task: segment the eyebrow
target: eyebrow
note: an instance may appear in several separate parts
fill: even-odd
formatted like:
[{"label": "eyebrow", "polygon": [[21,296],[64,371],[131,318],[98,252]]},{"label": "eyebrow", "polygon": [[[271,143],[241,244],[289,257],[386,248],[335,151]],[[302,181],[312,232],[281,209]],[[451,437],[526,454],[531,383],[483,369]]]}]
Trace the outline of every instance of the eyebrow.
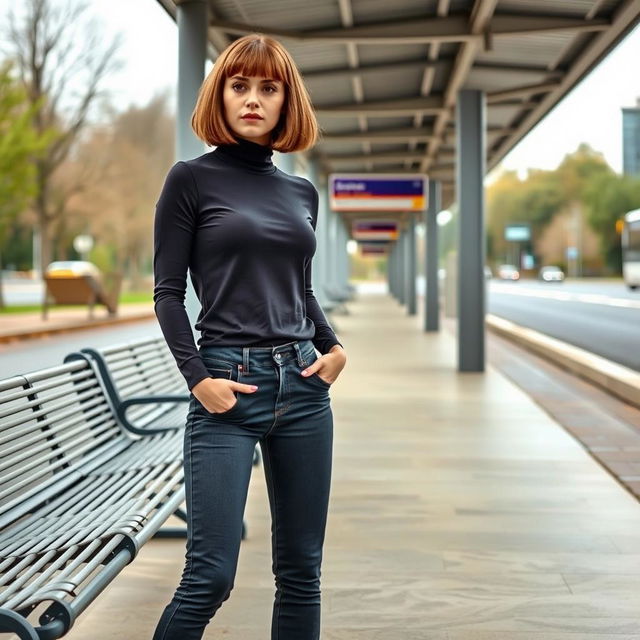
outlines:
[{"label": "eyebrow", "polygon": [[[273,82],[280,82],[279,80],[271,78],[266,79],[260,81],[264,83]],[[235,75],[231,77],[234,79],[248,80],[248,78],[243,76],[238,75]]]}]

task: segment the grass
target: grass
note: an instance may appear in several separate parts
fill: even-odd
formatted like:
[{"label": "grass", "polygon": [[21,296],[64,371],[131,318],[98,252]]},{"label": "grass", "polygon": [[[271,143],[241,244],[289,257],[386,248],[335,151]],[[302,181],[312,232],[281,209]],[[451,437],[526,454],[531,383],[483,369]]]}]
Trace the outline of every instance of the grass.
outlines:
[{"label": "grass", "polygon": [[[144,291],[142,292],[125,292],[120,295],[120,305],[132,304],[153,301],[153,292]],[[0,315],[18,314],[25,313],[41,312],[41,305],[18,305],[16,306],[9,306],[4,308],[0,308]],[[74,309],[80,308],[87,305],[57,305],[49,308],[55,311],[57,310]],[[102,306],[97,305],[96,309]]]},{"label": "grass", "polygon": [[134,303],[147,302],[153,302],[153,291],[144,291],[142,292],[125,292],[120,295],[120,304]]}]

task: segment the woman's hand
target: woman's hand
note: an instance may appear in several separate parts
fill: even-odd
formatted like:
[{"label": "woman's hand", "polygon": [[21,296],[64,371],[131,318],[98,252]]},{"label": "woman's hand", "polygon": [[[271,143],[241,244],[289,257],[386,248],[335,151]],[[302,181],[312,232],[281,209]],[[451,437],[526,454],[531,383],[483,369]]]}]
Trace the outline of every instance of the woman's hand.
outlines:
[{"label": "woman's hand", "polygon": [[254,393],[258,388],[257,386],[240,383],[222,378],[213,378],[209,377],[202,380],[192,387],[191,391],[196,398],[209,413],[222,413],[228,411],[236,404],[237,400],[233,392],[236,391],[243,393]]},{"label": "woman's hand", "polygon": [[346,351],[339,345],[334,345],[329,352],[320,356],[308,367],[300,373],[305,377],[307,377],[317,372],[320,378],[329,384],[333,384],[346,364]]}]

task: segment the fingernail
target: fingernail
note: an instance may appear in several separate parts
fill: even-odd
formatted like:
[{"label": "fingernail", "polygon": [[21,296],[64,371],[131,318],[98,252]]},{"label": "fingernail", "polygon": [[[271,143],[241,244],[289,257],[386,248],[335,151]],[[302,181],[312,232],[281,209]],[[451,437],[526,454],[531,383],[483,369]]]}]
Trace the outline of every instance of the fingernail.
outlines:
[{"label": "fingernail", "polygon": [[305,375],[304,376],[308,375],[308,374],[307,370],[305,370],[301,372],[301,375]]},{"label": "fingernail", "polygon": [[251,389],[254,390],[256,390],[258,387],[255,385],[251,385]]}]

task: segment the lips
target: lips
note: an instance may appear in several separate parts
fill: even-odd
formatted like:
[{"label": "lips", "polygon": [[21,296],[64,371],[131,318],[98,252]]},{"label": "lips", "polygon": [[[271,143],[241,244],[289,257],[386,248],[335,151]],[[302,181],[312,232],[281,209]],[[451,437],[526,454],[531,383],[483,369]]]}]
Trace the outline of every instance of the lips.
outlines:
[{"label": "lips", "polygon": [[242,116],[242,119],[247,119],[260,120],[264,119],[262,117],[256,114],[248,114],[244,116]]}]

